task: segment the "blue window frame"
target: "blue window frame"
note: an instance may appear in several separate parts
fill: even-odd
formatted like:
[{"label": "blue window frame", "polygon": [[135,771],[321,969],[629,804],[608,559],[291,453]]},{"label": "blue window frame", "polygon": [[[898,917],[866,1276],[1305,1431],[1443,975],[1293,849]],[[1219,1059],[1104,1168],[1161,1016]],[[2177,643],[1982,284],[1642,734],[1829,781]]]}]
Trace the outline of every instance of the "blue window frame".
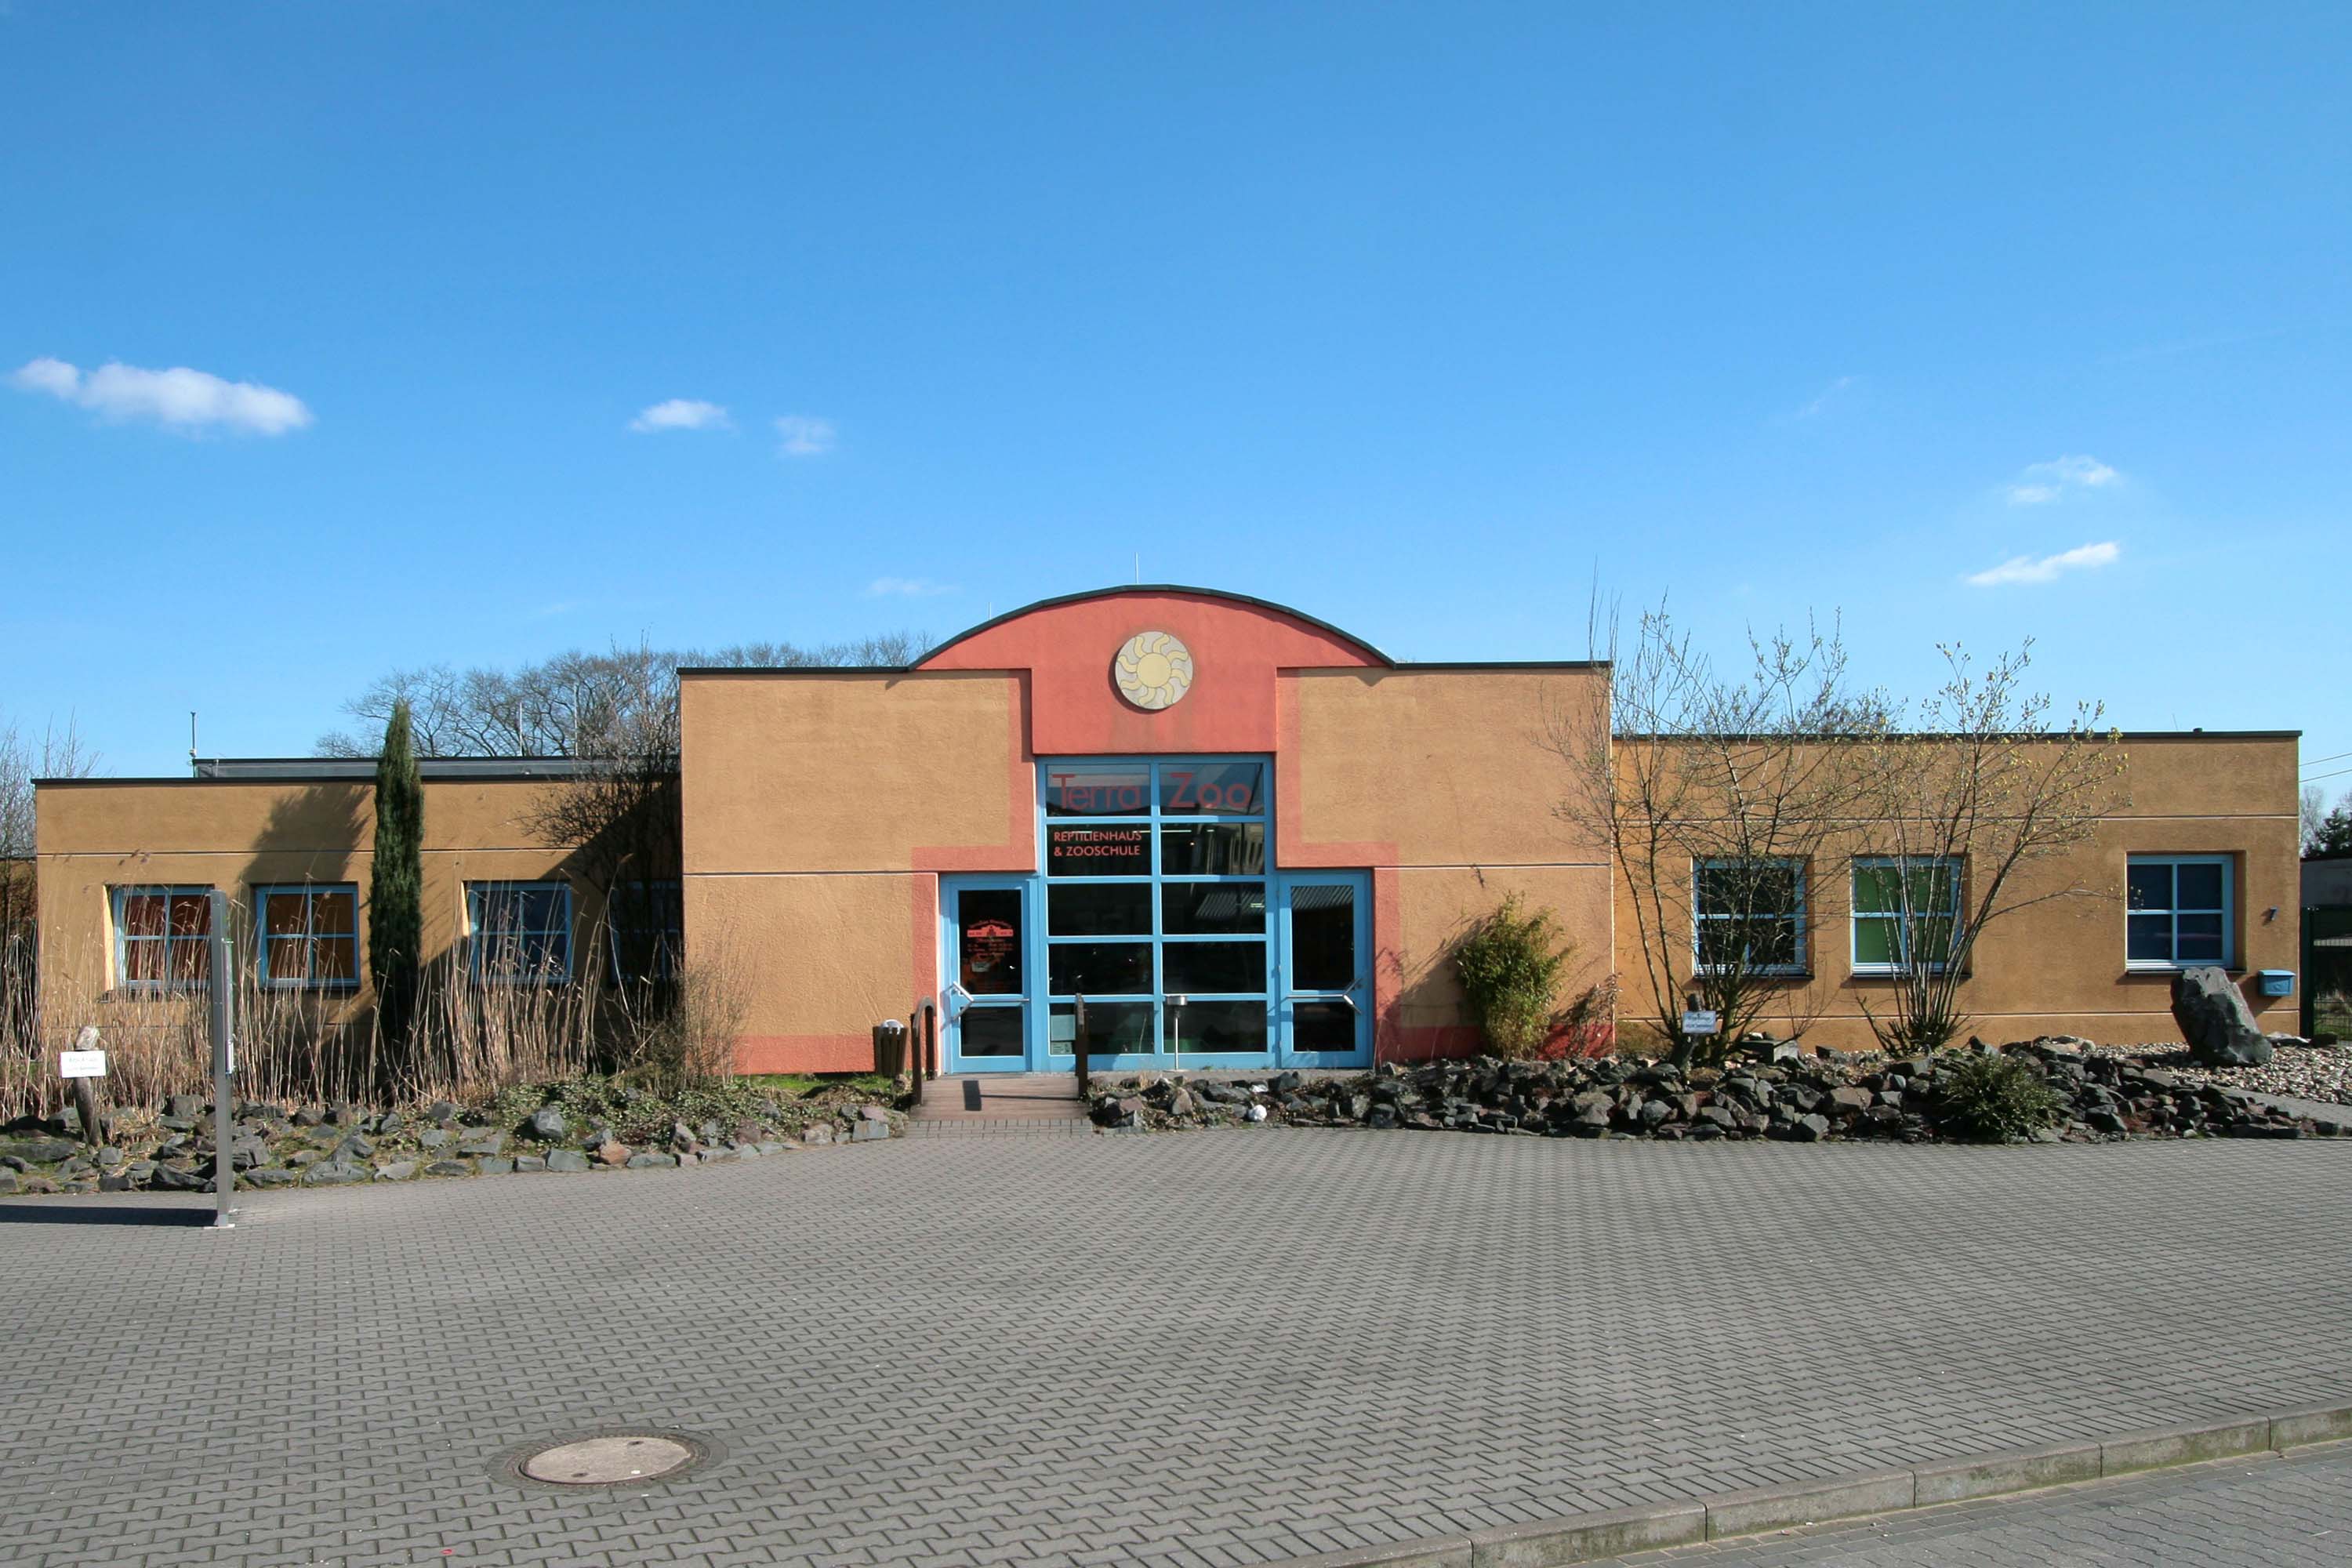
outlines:
[{"label": "blue window frame", "polygon": [[1276,1044],[1273,975],[1271,758],[1241,757],[1055,759],[1039,763],[1046,1054],[1067,1058],[1075,1049],[1076,1002],[1084,996],[1094,1050],[1111,1057],[1175,1057],[1211,1066],[1220,1058],[1263,1061]]},{"label": "blue window frame", "polygon": [[257,927],[257,973],[261,984],[274,989],[352,990],[358,986],[360,974],[356,883],[257,885],[252,889]]},{"label": "blue window frame", "polygon": [[1856,974],[1893,976],[1911,973],[1914,963],[1929,972],[1941,972],[1957,944],[1961,927],[1962,864],[1956,857],[1858,857],[1853,861],[1852,930],[1852,969]]},{"label": "blue window frame", "polygon": [[481,881],[466,883],[469,972],[474,979],[489,983],[551,985],[567,983],[572,975],[572,889],[560,881]]},{"label": "blue window frame", "polygon": [[204,988],[210,975],[211,887],[207,886],[119,886],[110,889],[115,940],[117,984],[124,990],[142,993],[162,993]]},{"label": "blue window frame", "polygon": [[2167,970],[2199,964],[2234,965],[2233,864],[2229,855],[2131,855],[2127,862],[2126,957],[2128,968]]}]

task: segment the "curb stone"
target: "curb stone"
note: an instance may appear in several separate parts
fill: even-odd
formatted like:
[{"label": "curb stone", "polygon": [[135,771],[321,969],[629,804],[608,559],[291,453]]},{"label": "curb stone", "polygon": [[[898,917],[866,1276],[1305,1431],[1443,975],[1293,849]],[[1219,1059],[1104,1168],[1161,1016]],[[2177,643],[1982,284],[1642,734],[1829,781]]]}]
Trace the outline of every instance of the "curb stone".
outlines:
[{"label": "curb stone", "polygon": [[1559,1520],[1279,1560],[1269,1568],[1547,1568],[1802,1525],[1896,1512],[2352,1438],[2352,1403],[2302,1406],[2264,1415],[2147,1429],[2095,1441],[2020,1448],[1673,1502],[1568,1516]]}]

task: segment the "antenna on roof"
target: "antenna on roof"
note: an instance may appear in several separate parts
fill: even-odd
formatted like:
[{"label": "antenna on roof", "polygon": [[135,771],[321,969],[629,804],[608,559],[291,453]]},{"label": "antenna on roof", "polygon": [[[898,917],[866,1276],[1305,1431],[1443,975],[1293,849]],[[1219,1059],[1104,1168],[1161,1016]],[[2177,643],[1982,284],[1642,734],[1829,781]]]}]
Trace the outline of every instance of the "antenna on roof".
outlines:
[{"label": "antenna on roof", "polygon": [[197,714],[196,710],[190,710],[190,733],[189,756],[192,775],[197,772],[198,742]]},{"label": "antenna on roof", "polygon": [[1136,584],[1140,585],[1139,551],[1135,555],[1134,581]]}]

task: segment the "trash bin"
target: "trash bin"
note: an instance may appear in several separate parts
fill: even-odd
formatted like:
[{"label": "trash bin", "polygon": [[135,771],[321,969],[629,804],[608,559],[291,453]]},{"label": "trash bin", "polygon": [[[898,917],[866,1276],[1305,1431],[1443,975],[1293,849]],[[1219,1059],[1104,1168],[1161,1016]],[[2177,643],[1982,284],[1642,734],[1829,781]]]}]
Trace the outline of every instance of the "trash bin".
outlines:
[{"label": "trash bin", "polygon": [[876,1026],[873,1031],[875,1074],[893,1079],[906,1070],[906,1031],[903,1025],[893,1020]]}]

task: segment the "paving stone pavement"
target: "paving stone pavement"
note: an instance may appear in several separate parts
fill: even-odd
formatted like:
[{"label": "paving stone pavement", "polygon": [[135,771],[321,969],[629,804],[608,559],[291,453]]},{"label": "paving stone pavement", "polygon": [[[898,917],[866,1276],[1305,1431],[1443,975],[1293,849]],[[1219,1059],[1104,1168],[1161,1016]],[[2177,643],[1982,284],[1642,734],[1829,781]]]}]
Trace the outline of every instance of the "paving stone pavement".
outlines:
[{"label": "paving stone pavement", "polygon": [[[2003,1149],[1605,1142],[1265,1129],[1150,1136],[908,1139],[717,1167],[256,1194],[238,1230],[93,1222],[156,1211],[154,1197],[0,1202],[9,1345],[0,1363],[0,1561],[51,1568],[87,1564],[1099,1563],[1211,1568],[2351,1395],[2352,1142],[2220,1142]],[[522,1441],[627,1422],[713,1436],[724,1458],[645,1494],[591,1498],[519,1490],[491,1478],[501,1454]]]},{"label": "paving stone pavement", "polygon": [[1607,1568],[2171,1568],[2188,1562],[2220,1568],[2336,1568],[2352,1559],[2352,1445],[2336,1444],[2285,1455],[2228,1461],[2048,1491],[1612,1560]]}]

